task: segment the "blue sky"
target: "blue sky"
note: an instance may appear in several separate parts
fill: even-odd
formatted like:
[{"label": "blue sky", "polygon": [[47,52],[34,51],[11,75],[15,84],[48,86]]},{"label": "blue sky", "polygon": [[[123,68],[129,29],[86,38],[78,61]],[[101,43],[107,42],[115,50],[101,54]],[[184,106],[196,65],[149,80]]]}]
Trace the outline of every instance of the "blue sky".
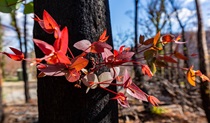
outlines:
[{"label": "blue sky", "polygon": [[[134,0],[109,0],[111,16],[112,30],[113,36],[114,38],[117,33],[129,31],[133,32],[134,29],[133,20],[129,17],[126,14],[127,11],[133,11],[129,14],[135,14],[133,13],[134,9]],[[194,0],[176,0],[177,2],[181,2],[180,4],[182,8],[181,13],[180,15],[183,21],[188,21],[190,20],[186,17],[193,16],[196,12],[194,2]],[[210,28],[210,0],[200,0],[202,9],[204,23],[206,28]],[[190,26],[195,26],[190,28],[192,30],[196,30],[196,26],[194,22],[193,24],[193,21],[196,21],[196,16],[191,20],[193,25]],[[173,30],[179,30],[178,28],[179,27],[177,21],[176,23],[176,19],[174,19],[173,25],[177,25],[176,24],[178,25],[173,27],[178,27]],[[139,31],[140,34],[141,32],[141,30],[137,30]],[[141,14],[142,14],[140,11],[138,12]],[[141,0],[138,1],[142,2]]]},{"label": "blue sky", "polygon": [[[131,15],[135,13],[133,13],[134,7],[134,0],[109,0],[110,10],[111,15],[112,31],[114,39],[116,38],[117,33],[129,32],[132,33],[134,29],[133,20],[127,15],[126,14],[127,11],[131,11]],[[201,1],[202,9],[205,25],[206,27],[210,27],[210,0],[199,0]],[[182,11],[180,15],[183,16],[183,20],[187,19],[186,17],[193,13],[189,12],[193,10],[195,14],[194,0],[184,0],[185,1],[181,4],[184,9],[182,9]],[[5,14],[0,13],[1,16],[2,14],[2,23],[6,25],[10,25],[9,16],[5,16]],[[9,36],[15,36],[14,33],[10,33],[13,31],[8,29],[6,35]],[[27,20],[31,20],[31,24],[29,28],[32,29],[33,24],[32,23],[33,20],[30,18],[34,15],[29,15]],[[24,14],[20,13],[16,15],[18,19],[19,17],[20,21],[22,17],[23,19],[23,15]],[[131,40],[127,42],[127,45],[130,45],[132,41],[132,39],[129,39]],[[183,1],[183,0],[175,0],[178,2]],[[175,25],[178,23],[174,21],[173,25],[174,24]],[[142,34],[141,30],[137,30],[140,31],[138,32]],[[179,27],[178,25],[174,27]],[[32,34],[32,31],[29,33]],[[138,1],[142,2],[141,0]],[[142,14],[141,12],[138,13]],[[196,25],[193,26],[196,27]],[[173,29],[176,30],[178,29]]]}]

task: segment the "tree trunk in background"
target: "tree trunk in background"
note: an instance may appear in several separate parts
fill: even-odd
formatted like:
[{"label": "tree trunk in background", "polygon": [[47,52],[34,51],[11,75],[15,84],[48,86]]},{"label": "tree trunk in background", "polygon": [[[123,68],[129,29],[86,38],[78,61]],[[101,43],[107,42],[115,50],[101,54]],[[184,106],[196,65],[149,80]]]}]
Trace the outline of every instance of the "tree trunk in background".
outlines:
[{"label": "tree trunk in background", "polygon": [[[24,59],[22,62],[21,60],[22,74],[22,75],[24,83],[24,88],[25,102],[28,103],[30,99],[29,87],[28,83],[27,74],[26,70],[27,70],[26,66],[26,62]],[[19,28],[17,24],[16,13],[16,12],[12,13],[11,12],[12,24],[10,25],[13,25],[17,34],[17,38],[18,38],[20,50],[24,53],[25,57],[26,59],[27,57],[27,48],[23,50],[22,46],[23,46],[22,40],[21,37],[21,33]],[[25,31],[25,29],[23,30]],[[23,33],[25,34],[25,32]]]},{"label": "tree trunk in background", "polygon": [[[90,90],[87,94],[85,92],[87,88],[82,85],[82,89],[74,87],[75,84],[69,82],[63,77],[44,77],[42,78],[38,78],[38,101],[39,119],[39,123],[118,123],[118,115],[117,102],[109,99],[114,96],[113,95],[103,90],[99,89]],[[105,29],[107,29],[109,37],[108,43],[112,45],[112,40],[109,9],[108,0],[43,0],[34,0],[34,6],[35,14],[41,17],[44,10],[48,11],[61,27],[67,26],[69,31],[69,48],[72,50],[74,55],[78,55],[80,52],[74,48],[73,49],[73,44],[78,41],[83,39],[87,39],[91,41],[96,41]],[[41,29],[37,22],[35,22],[34,29],[34,38],[38,39],[43,40],[51,44],[54,42],[53,36],[46,33]],[[35,46],[36,57],[43,57],[43,53]],[[115,87],[111,88],[113,90],[117,89]]]},{"label": "tree trunk in background", "polygon": [[[202,14],[199,0],[195,0],[196,7],[197,13],[198,26],[197,39],[197,43],[199,51],[199,56],[200,64],[199,62],[200,69],[202,73],[209,76],[210,73],[209,68],[209,61],[208,50],[207,46],[206,39],[205,31],[203,27]],[[203,107],[205,111],[206,115],[207,118],[209,123],[210,123],[210,95],[209,90],[210,92],[210,86],[208,82],[201,82],[200,88],[202,101],[203,103]]]},{"label": "tree trunk in background", "polygon": [[[2,102],[2,96],[3,98],[2,91],[3,77],[2,73],[3,69],[2,71],[3,67],[3,58],[1,53],[0,58],[0,122],[2,122],[4,117],[3,118],[4,114]],[[2,51],[3,46],[2,41],[3,43],[2,36],[3,34],[2,33],[1,18],[0,19],[0,51]]]},{"label": "tree trunk in background", "polygon": [[[30,95],[29,88],[29,84],[27,70],[27,61],[25,60],[22,61],[23,75],[24,87],[25,101],[27,103],[29,102],[31,98]],[[24,18],[24,43],[23,41],[24,45],[24,54],[25,58],[28,58],[27,42],[27,16],[25,13]]]}]

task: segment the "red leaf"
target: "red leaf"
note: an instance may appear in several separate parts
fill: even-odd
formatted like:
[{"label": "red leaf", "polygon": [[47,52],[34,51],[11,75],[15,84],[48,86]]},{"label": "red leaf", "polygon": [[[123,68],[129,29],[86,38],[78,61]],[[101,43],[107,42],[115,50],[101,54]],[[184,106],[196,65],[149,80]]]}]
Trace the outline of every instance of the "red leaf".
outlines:
[{"label": "red leaf", "polygon": [[116,99],[121,106],[126,107],[124,108],[130,107],[128,102],[127,99],[127,97],[122,93],[120,92],[114,97],[110,99]]},{"label": "red leaf", "polygon": [[51,65],[49,64],[41,64],[37,65],[38,70],[41,71],[42,75],[41,73],[42,76],[44,72],[44,77],[45,75],[50,76],[64,76],[65,74],[63,70],[67,69],[66,68],[66,66],[62,64]]},{"label": "red leaf", "polygon": [[159,56],[158,59],[166,61],[167,62],[176,63],[178,62],[171,57],[172,56],[168,56],[164,55],[166,56],[161,57],[163,56]]},{"label": "red leaf", "polygon": [[147,101],[147,99],[144,92],[138,87],[133,83],[131,78],[127,71],[127,70],[126,68],[124,75],[123,82],[123,86],[127,93],[133,97],[139,99],[140,100]]},{"label": "red leaf", "polygon": [[54,53],[54,47],[51,45],[43,41],[37,39],[33,39],[34,42],[40,49],[45,55],[48,55],[52,53],[53,51]]},{"label": "red leaf", "polygon": [[[49,13],[45,10],[44,9],[43,16],[43,21],[45,29],[49,31],[50,32],[54,32],[55,30],[59,30],[59,27],[57,23],[56,22]],[[55,36],[56,39],[58,35],[56,33],[57,36]]]},{"label": "red leaf", "polygon": [[66,79],[70,82],[74,82],[78,80],[79,80],[81,74],[80,73],[80,72],[75,69],[72,69],[68,70],[68,71],[65,75]]},{"label": "red leaf", "polygon": [[100,37],[99,40],[101,42],[106,42],[109,37],[110,36],[106,36],[107,32],[107,30],[104,30],[104,31]]},{"label": "red leaf", "polygon": [[153,74],[150,69],[147,65],[141,65],[142,71],[142,73],[149,76],[150,77],[154,76],[153,75]]},{"label": "red leaf", "polygon": [[159,106],[157,105],[161,103],[160,102],[156,97],[152,96],[149,95],[148,97],[148,101],[154,106]]},{"label": "red leaf", "polygon": [[100,41],[92,43],[91,48],[91,52],[94,53],[100,53],[104,52],[104,48],[106,48],[110,50],[113,48],[108,44],[104,42],[98,42]]},{"label": "red leaf", "polygon": [[57,58],[59,61],[59,63],[67,64],[71,64],[71,62],[67,56],[62,52],[56,52]]},{"label": "red leaf", "polygon": [[170,34],[165,34],[167,35],[163,35],[160,40],[161,40],[162,44],[166,44],[174,41],[174,36]]},{"label": "red leaf", "polygon": [[14,48],[10,47],[10,48],[14,53],[15,54],[11,54],[6,52],[1,52],[6,55],[10,58],[16,61],[20,61],[24,59],[24,54],[20,51]]},{"label": "red leaf", "polygon": [[68,46],[68,31],[67,27],[63,27],[65,28],[61,31],[59,39],[58,37],[54,43],[54,47],[55,51],[60,51],[64,54],[66,54]]},{"label": "red leaf", "polygon": [[180,53],[176,51],[174,51],[174,56],[179,59],[186,60],[188,60],[188,58]]},{"label": "red leaf", "polygon": [[190,55],[193,57],[199,55],[195,53],[194,53]]}]

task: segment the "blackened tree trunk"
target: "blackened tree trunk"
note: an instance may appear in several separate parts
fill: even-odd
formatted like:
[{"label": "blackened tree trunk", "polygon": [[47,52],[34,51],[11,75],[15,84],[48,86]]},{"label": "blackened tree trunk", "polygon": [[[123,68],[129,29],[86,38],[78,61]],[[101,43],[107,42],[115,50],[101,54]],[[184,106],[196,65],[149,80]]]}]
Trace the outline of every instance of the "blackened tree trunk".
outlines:
[{"label": "blackened tree trunk", "polygon": [[[117,102],[109,99],[114,96],[100,89],[90,90],[87,94],[85,93],[86,87],[82,86],[81,89],[74,87],[75,83],[70,83],[63,77],[46,77],[42,78],[38,78],[38,99],[39,121],[41,123],[118,123],[118,115]],[[41,17],[44,10],[48,11],[61,27],[67,26],[69,31],[69,48],[71,48],[74,54],[77,55],[79,51],[72,47],[74,43],[78,41],[83,39],[87,39],[91,41],[96,41],[105,29],[107,29],[109,37],[108,43],[112,45],[112,41],[109,9],[108,0],[34,0],[34,9],[36,14]],[[51,44],[54,42],[53,36],[46,33],[41,29],[37,22],[35,22],[34,29],[34,38],[38,39],[43,40]],[[36,57],[43,57],[43,53],[35,47]],[[114,90],[117,88],[112,88],[110,89]]]},{"label": "blackened tree trunk", "polygon": [[[208,50],[206,42],[205,29],[204,31],[203,25],[201,11],[200,3],[199,0],[195,0],[197,13],[198,26],[197,39],[197,43],[199,51],[199,56],[200,64],[199,62],[200,69],[202,73],[209,76],[210,73],[209,68],[209,61]],[[201,95],[204,111],[205,109],[206,116],[208,120],[209,123],[210,123],[210,93],[208,93],[210,89],[210,86],[208,82],[202,82],[200,86]]]}]

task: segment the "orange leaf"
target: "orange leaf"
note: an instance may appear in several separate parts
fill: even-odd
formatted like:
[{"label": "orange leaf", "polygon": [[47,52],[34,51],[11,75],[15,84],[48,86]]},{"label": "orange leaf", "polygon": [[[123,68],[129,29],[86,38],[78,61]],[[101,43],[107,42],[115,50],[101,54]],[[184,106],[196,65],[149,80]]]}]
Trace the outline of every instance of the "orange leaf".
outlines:
[{"label": "orange leaf", "polygon": [[173,41],[174,41],[174,36],[170,34],[165,34],[167,35],[163,35],[160,40],[161,40],[162,44],[164,45]]},{"label": "orange leaf", "polygon": [[110,36],[106,36],[107,32],[107,30],[104,30],[104,31],[101,35],[99,39],[100,42],[106,42],[109,37]]},{"label": "orange leaf", "polygon": [[206,81],[210,82],[210,79],[206,76],[202,74],[200,77],[204,83]]},{"label": "orange leaf", "polygon": [[153,46],[157,46],[156,45],[160,37],[160,31],[159,31],[154,38],[153,45]]},{"label": "orange leaf", "polygon": [[78,71],[79,71],[85,67],[86,67],[89,61],[86,59],[82,57],[78,57],[72,60],[72,64],[70,65],[70,69],[74,68],[75,69]]},{"label": "orange leaf", "polygon": [[187,79],[189,83],[193,86],[195,86],[196,85],[195,80],[195,71],[193,70],[193,66],[191,66],[188,70],[186,76]]},{"label": "orange leaf", "polygon": [[149,76],[150,77],[154,76],[153,75],[153,74],[150,69],[147,65],[141,65],[142,69],[142,73]]},{"label": "orange leaf", "polygon": [[148,95],[150,96],[146,97],[148,98],[148,102],[149,102],[154,106],[158,106],[159,103],[160,105],[160,102],[156,97]]},{"label": "orange leaf", "polygon": [[180,35],[174,40],[178,41],[181,40],[181,35]]}]

